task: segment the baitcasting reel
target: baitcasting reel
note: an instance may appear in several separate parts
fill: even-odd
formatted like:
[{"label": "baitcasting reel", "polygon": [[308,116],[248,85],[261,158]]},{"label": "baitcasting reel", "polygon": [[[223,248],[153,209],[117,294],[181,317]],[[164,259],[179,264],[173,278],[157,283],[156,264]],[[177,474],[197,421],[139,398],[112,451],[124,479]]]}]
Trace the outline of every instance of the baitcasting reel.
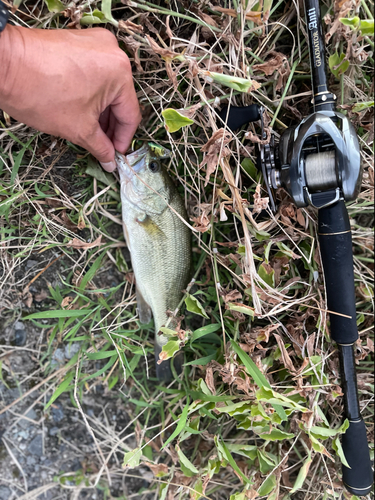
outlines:
[{"label": "baitcasting reel", "polygon": [[298,126],[289,128],[283,133],[277,144],[272,134],[270,143],[260,147],[260,164],[270,198],[271,209],[275,210],[274,190],[283,187],[290,195],[297,207],[303,207],[311,205],[319,209],[330,206],[341,199],[348,201],[355,199],[359,192],[362,175],[360,152],[358,140],[354,127],[345,116],[338,112],[325,110],[313,113],[302,121]]},{"label": "baitcasting reel", "polygon": [[[341,199],[347,202],[355,199],[359,193],[362,177],[362,173],[359,143],[355,129],[346,116],[333,110],[325,109],[313,113],[301,121],[299,125],[287,129],[277,142],[275,135],[271,134],[270,144],[261,145],[258,157],[258,167],[262,172],[270,200],[271,209],[276,212],[275,190],[282,187],[286,190],[293,200],[297,207],[313,206],[318,209],[333,205]],[[228,129],[235,130],[246,123],[261,120],[262,129],[261,134],[262,139],[266,137],[263,122],[263,107],[256,105],[251,105],[243,108],[229,108],[225,107],[220,114],[221,119],[227,122]],[[322,100],[324,104],[332,104]]]}]

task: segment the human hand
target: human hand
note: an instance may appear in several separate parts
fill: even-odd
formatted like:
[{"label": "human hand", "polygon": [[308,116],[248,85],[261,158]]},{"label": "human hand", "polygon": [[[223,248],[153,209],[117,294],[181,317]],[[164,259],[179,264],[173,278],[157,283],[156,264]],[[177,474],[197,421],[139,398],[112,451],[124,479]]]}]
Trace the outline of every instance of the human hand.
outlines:
[{"label": "human hand", "polygon": [[0,37],[0,108],[17,120],[46,133],[64,138],[88,150],[100,161],[104,169],[110,172],[115,169],[115,150],[125,153],[141,120],[141,116],[132,78],[131,66],[128,57],[118,46],[116,38],[107,29],[97,28],[81,30],[53,30],[29,29],[8,25]]}]

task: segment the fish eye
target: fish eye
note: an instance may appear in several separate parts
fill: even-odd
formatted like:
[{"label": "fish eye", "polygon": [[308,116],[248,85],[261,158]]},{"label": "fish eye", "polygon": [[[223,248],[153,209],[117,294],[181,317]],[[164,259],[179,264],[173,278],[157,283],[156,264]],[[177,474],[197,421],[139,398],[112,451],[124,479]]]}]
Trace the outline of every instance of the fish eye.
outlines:
[{"label": "fish eye", "polygon": [[149,169],[154,173],[158,172],[160,169],[160,163],[158,161],[154,160],[152,161],[151,161],[149,165]]}]

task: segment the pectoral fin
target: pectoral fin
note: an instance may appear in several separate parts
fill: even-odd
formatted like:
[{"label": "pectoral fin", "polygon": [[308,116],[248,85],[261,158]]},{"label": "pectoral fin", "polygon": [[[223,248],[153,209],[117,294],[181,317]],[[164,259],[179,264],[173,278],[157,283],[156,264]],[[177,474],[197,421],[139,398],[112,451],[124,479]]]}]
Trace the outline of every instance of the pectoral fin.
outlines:
[{"label": "pectoral fin", "polygon": [[145,214],[141,217],[137,217],[136,222],[142,227],[143,227],[146,232],[150,237],[155,236],[160,236],[164,235],[163,231],[160,228],[148,215]]},{"label": "pectoral fin", "polygon": [[143,297],[141,293],[137,287],[136,292],[137,307],[139,316],[139,318],[140,322],[145,324],[149,323],[152,317],[152,312],[150,307],[146,302]]}]

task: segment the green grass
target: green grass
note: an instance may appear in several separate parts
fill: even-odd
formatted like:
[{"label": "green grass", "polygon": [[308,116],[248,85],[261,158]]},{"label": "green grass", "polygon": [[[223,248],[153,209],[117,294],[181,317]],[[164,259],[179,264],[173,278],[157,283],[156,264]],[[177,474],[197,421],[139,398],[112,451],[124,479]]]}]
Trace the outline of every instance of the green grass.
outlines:
[{"label": "green grass", "polygon": [[[1,313],[6,325],[21,317],[43,331],[46,347],[38,359],[42,372],[38,381],[53,380],[44,411],[65,391],[75,406],[99,384],[118,397],[132,420],[127,429],[116,436],[95,422],[85,420],[98,446],[99,487],[109,496],[108,478],[124,474],[121,467],[107,463],[114,454],[120,453],[129,477],[137,476],[138,464],[148,464],[155,475],[149,490],[139,492],[139,498],[237,500],[252,498],[316,499],[355,498],[342,491],[340,457],[333,451],[332,442],[343,432],[337,351],[329,340],[324,289],[316,235],[316,213],[310,209],[296,210],[284,193],[278,193],[279,215],[262,218],[252,214],[259,177],[253,145],[241,132],[230,141],[230,155],[207,179],[201,149],[217,129],[215,99],[239,104],[263,103],[278,134],[308,112],[310,83],[306,44],[291,13],[293,2],[264,2],[272,8],[268,35],[244,17],[234,1],[225,6],[237,12],[235,18],[194,2],[186,12],[181,4],[156,5],[149,2],[134,3],[131,8],[113,2],[110,29],[124,16],[139,24],[145,12],[149,12],[147,19],[175,52],[196,59],[198,68],[241,77],[253,77],[263,85],[248,95],[190,73],[189,64],[171,61],[176,86],[167,77],[164,60],[150,49],[145,34],[149,34],[161,47],[162,41],[145,25],[143,34],[124,33],[140,44],[137,53],[144,72],[134,69],[135,86],[148,120],[138,129],[137,139],[158,142],[174,151],[169,170],[189,208],[192,224],[206,231],[193,232],[193,264],[196,281],[180,304],[186,331],[184,375],[165,388],[153,376],[153,324],[143,325],[137,320],[134,287],[120,223],[121,214],[117,178],[104,172],[84,151],[58,141],[49,157],[38,153],[39,148],[52,145],[52,139],[22,126],[12,129],[2,123],[0,133],[0,242],[4,277],[0,291]],[[373,74],[370,62],[352,58],[345,75],[330,76],[331,87],[359,132],[365,173],[360,197],[348,205],[353,227],[357,297],[357,321],[361,335],[358,350],[361,406],[370,434],[373,423],[373,379],[370,372],[372,354],[373,246],[370,239],[373,216],[372,111],[352,112],[353,106],[373,100],[368,84]],[[253,66],[268,59],[270,47],[285,53],[291,70],[280,90],[276,89],[279,74],[266,75]],[[166,133],[161,113],[168,108],[188,110],[200,103],[192,118],[194,123],[172,134]],[[57,366],[53,356],[57,348],[73,342],[81,348],[65,366]],[[26,259],[37,257],[42,274],[31,284],[35,275],[19,276]],[[330,56],[338,45],[343,54],[352,35],[350,28],[326,47]],[[78,485],[98,481],[98,472],[79,472],[71,479]],[[35,300],[26,307],[31,285],[44,290],[48,297],[40,304]],[[43,10],[51,27],[64,27],[65,17]],[[217,21],[211,33],[198,16],[199,8]],[[242,36],[220,38],[221,22],[231,20],[228,31]],[[75,154],[62,170],[53,167],[68,150]],[[171,40],[163,32],[167,16],[178,40]],[[359,17],[367,19],[372,3],[362,2]],[[90,5],[102,9],[109,20],[110,1]],[[371,39],[357,42],[366,54],[371,48]],[[105,280],[108,274],[119,277],[113,285]],[[127,443],[136,433],[136,449]],[[77,237],[84,245],[79,249],[72,239]],[[249,129],[259,135],[259,129],[252,124]],[[122,40],[119,44],[134,57]],[[32,25],[41,28],[42,18]],[[188,45],[196,29],[197,38]]]}]

